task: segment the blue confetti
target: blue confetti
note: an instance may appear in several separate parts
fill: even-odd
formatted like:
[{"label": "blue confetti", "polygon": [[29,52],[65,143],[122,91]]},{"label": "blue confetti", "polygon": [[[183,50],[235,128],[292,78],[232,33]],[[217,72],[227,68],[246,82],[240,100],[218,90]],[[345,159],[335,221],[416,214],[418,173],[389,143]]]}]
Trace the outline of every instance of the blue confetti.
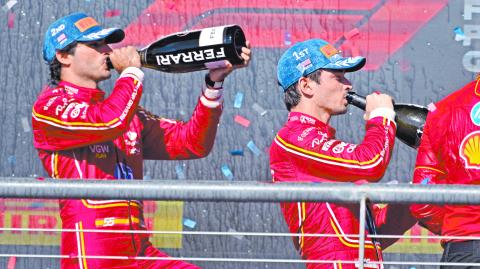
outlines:
[{"label": "blue confetti", "polygon": [[183,224],[188,227],[192,229],[194,229],[196,225],[196,222],[193,220],[186,218],[183,219]]},{"label": "blue confetti", "polygon": [[14,165],[16,164],[16,157],[12,155],[8,157],[7,160],[9,164]]},{"label": "blue confetti", "polygon": [[40,208],[45,207],[45,204],[42,202],[34,202],[29,206],[32,208]]},{"label": "blue confetti", "polygon": [[234,150],[231,150],[230,153],[231,155],[236,156],[244,156],[244,153],[242,149],[238,149]]},{"label": "blue confetti", "polygon": [[455,41],[462,41],[466,39],[466,37],[462,29],[460,28],[462,27],[457,27],[454,29],[455,37]]},{"label": "blue confetti", "polygon": [[257,156],[259,156],[261,153],[260,149],[258,148],[252,140],[251,140],[247,143],[247,147]]},{"label": "blue confetti", "polygon": [[454,27],[454,32],[456,35],[460,35],[463,36],[464,34],[464,33],[461,27],[456,27],[455,29]]},{"label": "blue confetti", "polygon": [[233,180],[233,174],[229,168],[226,164],[225,164],[221,166],[222,173],[223,173],[225,177],[229,180]]},{"label": "blue confetti", "polygon": [[175,171],[177,175],[177,178],[181,180],[185,180],[186,178],[186,176],[184,170],[184,166],[186,165],[182,164],[182,165],[179,164],[175,166]]},{"label": "blue confetti", "polygon": [[426,178],[421,181],[421,185],[428,185],[430,182],[430,178]]},{"label": "blue confetti", "polygon": [[234,104],[234,108],[241,108],[244,95],[243,92],[237,92],[235,96]]}]

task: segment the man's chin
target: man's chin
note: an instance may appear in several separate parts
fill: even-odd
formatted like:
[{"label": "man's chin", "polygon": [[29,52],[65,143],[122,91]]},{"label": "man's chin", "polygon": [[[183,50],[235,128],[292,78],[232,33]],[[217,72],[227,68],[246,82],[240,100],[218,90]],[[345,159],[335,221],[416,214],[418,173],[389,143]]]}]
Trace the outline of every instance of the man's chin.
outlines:
[{"label": "man's chin", "polygon": [[111,76],[112,75],[110,71],[106,71],[102,76],[100,76],[98,81],[101,81],[109,79]]},{"label": "man's chin", "polygon": [[336,111],[338,112],[334,114],[336,115],[339,115],[346,114],[348,110],[347,111],[347,107],[346,107],[342,110]]}]

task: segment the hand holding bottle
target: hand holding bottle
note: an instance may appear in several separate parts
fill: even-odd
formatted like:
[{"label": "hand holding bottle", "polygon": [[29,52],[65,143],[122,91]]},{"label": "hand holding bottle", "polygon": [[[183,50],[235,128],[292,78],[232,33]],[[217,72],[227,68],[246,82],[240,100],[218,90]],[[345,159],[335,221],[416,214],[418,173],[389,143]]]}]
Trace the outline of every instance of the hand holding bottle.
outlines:
[{"label": "hand holding bottle", "polygon": [[364,119],[367,120],[370,118],[370,114],[374,109],[381,108],[386,108],[392,110],[393,110],[393,105],[392,98],[387,95],[376,92],[372,94],[371,94],[366,97],[366,106],[365,110]]},{"label": "hand holding bottle", "polygon": [[209,69],[209,76],[212,81],[216,82],[220,82],[224,80],[234,69],[238,68],[242,68],[248,66],[251,56],[250,42],[246,40],[246,47],[242,47],[241,50],[241,55],[240,55],[243,60],[243,64],[239,65],[235,65],[235,66],[227,60],[224,61],[224,65],[219,67],[215,66],[214,67]]},{"label": "hand holding bottle", "polygon": [[[428,111],[426,107],[413,104],[401,104],[393,102],[394,111],[396,112],[395,120],[397,124],[397,128],[396,137],[409,146],[416,149],[419,145],[423,131],[423,127],[425,123]],[[351,91],[347,93],[347,102],[363,110],[366,110],[367,103],[366,98]]]},{"label": "hand holding bottle", "polygon": [[117,49],[113,49],[111,53],[109,55],[110,60],[113,66],[118,73],[120,73],[125,69],[128,67],[136,67],[140,68],[141,66],[140,56],[135,47],[131,46],[126,46],[128,47],[124,47]]}]

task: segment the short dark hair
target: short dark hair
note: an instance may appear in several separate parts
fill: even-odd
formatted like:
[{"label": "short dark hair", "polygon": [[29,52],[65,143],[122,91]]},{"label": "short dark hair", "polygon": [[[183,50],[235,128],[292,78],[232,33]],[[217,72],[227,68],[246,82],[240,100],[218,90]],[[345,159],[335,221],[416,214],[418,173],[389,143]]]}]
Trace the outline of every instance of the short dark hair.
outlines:
[{"label": "short dark hair", "polygon": [[[288,111],[291,111],[291,109],[299,104],[301,96],[299,90],[298,92],[297,86],[298,82],[296,83],[295,83],[289,87],[287,89],[284,94],[284,100],[286,107]],[[320,83],[321,68],[307,75],[306,77],[318,83]]]},{"label": "short dark hair", "polygon": [[[54,56],[54,58],[49,64],[48,62],[50,72],[49,85],[50,87],[54,87],[58,86],[59,83],[61,78],[61,63]],[[59,51],[64,52],[65,52],[72,55],[75,53],[76,45],[77,47],[77,42],[73,42],[63,49]]]}]

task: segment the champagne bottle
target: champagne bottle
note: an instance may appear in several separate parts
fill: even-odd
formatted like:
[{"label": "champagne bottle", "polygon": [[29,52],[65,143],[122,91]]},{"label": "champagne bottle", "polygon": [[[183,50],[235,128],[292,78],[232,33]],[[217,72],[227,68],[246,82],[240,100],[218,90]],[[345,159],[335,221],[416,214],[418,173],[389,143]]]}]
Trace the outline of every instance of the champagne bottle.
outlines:
[{"label": "champagne bottle", "polygon": [[[407,145],[415,149],[419,146],[422,134],[423,134],[423,127],[425,123],[428,112],[427,108],[423,106],[412,104],[404,104],[400,103],[398,104],[394,103],[394,110],[396,113],[395,120],[397,124],[397,128],[396,137],[401,141]],[[346,98],[349,104],[351,104],[365,111],[366,105],[366,98],[357,94],[353,92],[348,92]]]},{"label": "champagne bottle", "polygon": [[[222,67],[224,60],[228,60],[234,65],[239,65],[243,63],[243,59],[241,56],[241,48],[246,46],[246,39],[243,30],[237,25],[226,25],[222,26],[171,34],[158,40],[139,51],[142,66],[145,67],[165,72],[176,73],[190,72],[212,68]],[[107,59],[107,64],[111,69],[113,67],[109,59]]]}]

